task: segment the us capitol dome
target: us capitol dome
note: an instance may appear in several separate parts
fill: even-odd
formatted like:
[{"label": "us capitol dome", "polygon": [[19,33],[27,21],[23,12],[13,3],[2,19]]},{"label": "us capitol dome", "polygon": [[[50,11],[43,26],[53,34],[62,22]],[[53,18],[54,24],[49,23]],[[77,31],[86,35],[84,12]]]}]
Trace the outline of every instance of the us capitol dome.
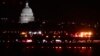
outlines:
[{"label": "us capitol dome", "polygon": [[27,23],[35,21],[34,20],[34,16],[32,10],[29,6],[29,4],[30,3],[26,2],[25,8],[22,9],[22,12],[20,18],[19,23]]}]

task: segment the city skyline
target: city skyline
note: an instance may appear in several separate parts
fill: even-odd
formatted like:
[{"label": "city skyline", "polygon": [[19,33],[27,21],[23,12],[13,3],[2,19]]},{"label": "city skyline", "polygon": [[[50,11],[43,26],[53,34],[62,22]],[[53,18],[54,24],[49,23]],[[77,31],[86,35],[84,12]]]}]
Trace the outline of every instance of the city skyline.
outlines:
[{"label": "city skyline", "polygon": [[100,10],[99,6],[100,7],[99,3],[95,3],[93,0],[94,3],[90,3],[91,1],[87,3],[84,3],[82,0],[82,3],[78,1],[79,2],[73,1],[47,1],[49,0],[45,1],[41,0],[42,1],[32,0],[0,0],[0,55],[3,56],[42,56],[100,56],[100,34]]}]

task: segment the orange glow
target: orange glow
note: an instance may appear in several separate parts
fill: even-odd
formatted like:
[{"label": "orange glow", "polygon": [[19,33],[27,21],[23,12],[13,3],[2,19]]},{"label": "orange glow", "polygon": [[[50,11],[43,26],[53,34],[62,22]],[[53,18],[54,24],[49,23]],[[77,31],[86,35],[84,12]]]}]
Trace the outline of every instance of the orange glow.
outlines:
[{"label": "orange glow", "polygon": [[22,35],[28,34],[25,32],[21,32],[21,36]]},{"label": "orange glow", "polygon": [[24,37],[29,37],[26,35],[24,35]]},{"label": "orange glow", "polygon": [[21,32],[21,35],[25,36],[23,37],[28,37],[27,32]]},{"label": "orange glow", "polygon": [[82,37],[80,38],[87,37],[92,37],[93,33],[91,32],[78,32],[80,33],[76,33],[75,36],[76,37]]}]

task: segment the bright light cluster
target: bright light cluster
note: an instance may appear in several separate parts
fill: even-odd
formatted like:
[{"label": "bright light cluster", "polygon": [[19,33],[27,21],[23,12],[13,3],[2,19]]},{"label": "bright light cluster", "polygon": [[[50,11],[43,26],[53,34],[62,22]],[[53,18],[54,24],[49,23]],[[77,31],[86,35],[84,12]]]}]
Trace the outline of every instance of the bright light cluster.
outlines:
[{"label": "bright light cluster", "polygon": [[[28,32],[22,32],[19,34],[25,37],[31,37],[34,35],[41,35],[42,33],[42,31],[33,31],[35,32],[30,31]],[[28,35],[29,35],[30,36],[28,36]]]},{"label": "bright light cluster", "polygon": [[34,35],[38,34],[42,34],[42,31],[34,31],[36,32],[29,31],[29,34],[34,34]]},{"label": "bright light cluster", "polygon": [[93,33],[91,32],[78,32],[80,33],[76,33],[75,36],[76,37],[82,37],[80,38],[87,37],[92,37]]},{"label": "bright light cluster", "polygon": [[27,39],[26,41],[27,43],[31,43],[32,41],[32,39]]},{"label": "bright light cluster", "polygon": [[25,39],[27,40],[22,40],[23,43],[29,43],[33,42],[32,39]]},{"label": "bright light cluster", "polygon": [[63,42],[59,39],[54,40],[57,42],[55,43],[59,43]]},{"label": "bright light cluster", "polygon": [[21,35],[25,36],[23,37],[28,37],[27,34],[27,32],[21,32]]}]

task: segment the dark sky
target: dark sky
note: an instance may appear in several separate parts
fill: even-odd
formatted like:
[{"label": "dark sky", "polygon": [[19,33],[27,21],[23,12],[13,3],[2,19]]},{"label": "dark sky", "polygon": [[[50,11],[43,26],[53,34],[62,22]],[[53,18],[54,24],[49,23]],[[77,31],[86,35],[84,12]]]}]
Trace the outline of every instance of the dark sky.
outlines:
[{"label": "dark sky", "polygon": [[[100,4],[98,3],[87,3],[81,2],[83,3],[76,2],[72,1],[74,2],[69,1],[71,2],[67,1],[69,2],[63,1],[64,2],[60,1],[37,1],[29,0],[30,6],[33,10],[35,17],[36,18],[42,19],[53,20],[60,20],[58,21],[63,20],[65,21],[70,20],[74,20],[72,19],[76,20],[89,21],[98,21],[100,17]],[[22,8],[24,8],[25,2],[25,0],[0,0],[0,17],[8,17],[15,18],[19,18]]]}]

